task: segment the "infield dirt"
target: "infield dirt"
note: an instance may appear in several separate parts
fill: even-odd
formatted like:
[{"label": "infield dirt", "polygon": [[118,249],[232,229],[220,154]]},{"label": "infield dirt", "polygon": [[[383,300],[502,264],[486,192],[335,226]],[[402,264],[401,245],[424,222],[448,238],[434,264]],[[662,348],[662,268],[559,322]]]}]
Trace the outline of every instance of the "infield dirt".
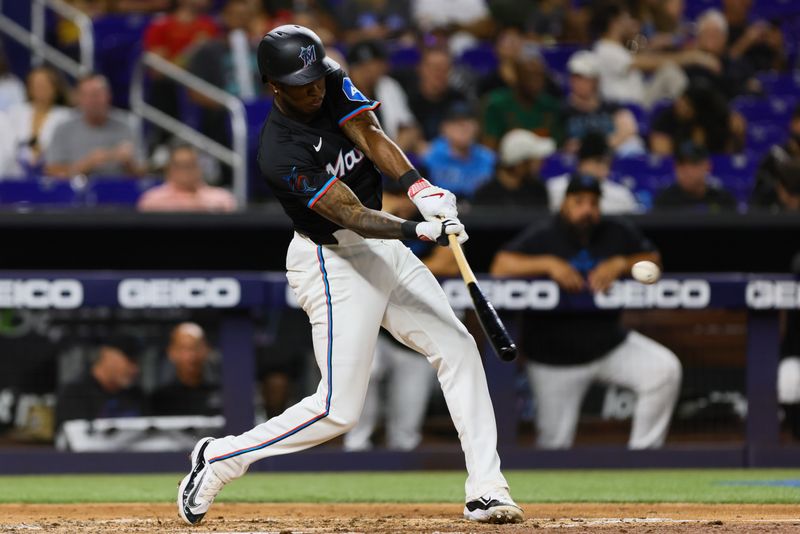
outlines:
[{"label": "infield dirt", "polygon": [[550,529],[566,529],[570,532],[645,532],[649,533],[728,532],[800,532],[800,508],[791,505],[625,504],[580,503],[576,504],[524,504],[527,520],[517,525],[479,525],[460,519],[461,510],[458,504],[327,504],[281,503],[245,504],[217,503],[201,525],[189,528],[178,519],[174,505],[160,504],[61,504],[57,505],[17,504],[0,505],[0,532],[23,533],[45,532],[57,534],[190,533],[196,534],[255,533],[297,534],[302,533],[489,533],[517,534]]}]

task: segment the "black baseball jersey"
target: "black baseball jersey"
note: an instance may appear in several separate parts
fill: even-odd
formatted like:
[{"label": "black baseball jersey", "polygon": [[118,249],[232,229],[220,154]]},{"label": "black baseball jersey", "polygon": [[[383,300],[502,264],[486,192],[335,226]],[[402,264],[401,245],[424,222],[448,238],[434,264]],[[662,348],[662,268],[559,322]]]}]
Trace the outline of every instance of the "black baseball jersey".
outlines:
[{"label": "black baseball jersey", "polygon": [[[522,346],[526,355],[533,361],[553,365],[571,365],[585,363],[600,357],[623,342],[628,333],[619,322],[620,311],[577,312],[573,311],[553,312],[526,312]],[[531,226],[502,248],[508,251],[532,255],[554,255],[567,261],[585,277],[601,261],[617,255],[628,255],[655,250],[654,246],[634,226],[621,220],[602,219],[595,229],[587,246],[582,246],[559,215],[544,224]]]},{"label": "black baseball jersey", "polygon": [[341,227],[313,211],[312,207],[338,179],[349,186],[364,205],[373,209],[381,209],[381,174],[372,162],[354,146],[341,129],[342,125],[360,113],[376,109],[381,103],[366,98],[355,86],[343,70],[339,69],[326,77],[326,92],[321,108],[310,122],[302,123],[288,117],[273,106],[261,133],[258,155],[259,167],[269,186],[293,222],[295,230],[309,237],[319,244],[336,244],[336,239],[332,234]]}]

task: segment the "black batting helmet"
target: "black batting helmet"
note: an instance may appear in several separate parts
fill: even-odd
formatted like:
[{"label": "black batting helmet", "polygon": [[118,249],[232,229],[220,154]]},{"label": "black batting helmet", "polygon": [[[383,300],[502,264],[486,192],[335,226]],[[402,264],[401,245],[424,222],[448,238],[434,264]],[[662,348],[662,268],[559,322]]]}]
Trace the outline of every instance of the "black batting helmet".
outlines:
[{"label": "black batting helmet", "polygon": [[259,45],[257,54],[259,71],[263,82],[274,81],[293,86],[305,85],[340,68],[338,63],[327,57],[323,44],[317,34],[305,27],[297,25],[283,25],[272,30],[263,37]]}]

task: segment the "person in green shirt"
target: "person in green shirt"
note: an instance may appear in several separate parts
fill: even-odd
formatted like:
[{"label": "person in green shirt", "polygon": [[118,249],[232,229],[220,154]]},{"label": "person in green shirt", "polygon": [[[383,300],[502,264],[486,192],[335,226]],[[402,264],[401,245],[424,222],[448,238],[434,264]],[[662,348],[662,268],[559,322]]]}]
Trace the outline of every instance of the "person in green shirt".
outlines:
[{"label": "person in green shirt", "polygon": [[485,102],[483,117],[484,144],[494,149],[498,147],[499,139],[507,132],[517,127],[535,132],[538,136],[550,137],[560,142],[563,135],[560,118],[560,108],[557,100],[545,92],[546,74],[546,66],[537,46],[531,43],[523,46],[515,66],[516,80],[512,87],[495,89],[488,94]]}]

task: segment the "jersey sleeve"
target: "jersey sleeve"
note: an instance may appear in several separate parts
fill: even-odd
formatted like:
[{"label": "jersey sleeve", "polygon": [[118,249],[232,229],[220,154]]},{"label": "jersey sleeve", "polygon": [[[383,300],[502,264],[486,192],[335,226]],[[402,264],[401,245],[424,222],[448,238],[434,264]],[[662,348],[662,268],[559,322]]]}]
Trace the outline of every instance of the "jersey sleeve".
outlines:
[{"label": "jersey sleeve", "polygon": [[272,163],[266,163],[259,157],[259,163],[261,170],[273,192],[278,196],[292,199],[311,209],[321,199],[339,178],[327,172],[320,166],[298,151],[294,151],[281,158],[282,162]]},{"label": "jersey sleeve", "polygon": [[340,69],[332,74],[330,76],[327,89],[331,107],[338,123],[340,127],[353,118],[364,112],[377,109],[380,105],[380,101],[368,99],[353,83],[344,71]]}]

